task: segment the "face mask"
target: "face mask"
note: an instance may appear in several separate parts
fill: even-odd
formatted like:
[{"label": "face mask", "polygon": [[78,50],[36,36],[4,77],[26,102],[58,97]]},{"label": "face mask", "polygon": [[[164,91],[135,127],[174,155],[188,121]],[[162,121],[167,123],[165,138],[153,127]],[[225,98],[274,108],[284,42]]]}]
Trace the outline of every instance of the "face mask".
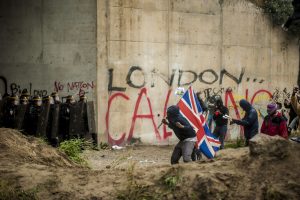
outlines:
[{"label": "face mask", "polygon": [[59,97],[57,96],[55,96],[55,101],[59,101]]},{"label": "face mask", "polygon": [[27,105],[28,103],[28,101],[23,101],[22,103],[23,105]]},{"label": "face mask", "polygon": [[54,101],[52,97],[50,100],[50,104],[54,104]]},{"label": "face mask", "polygon": [[12,103],[15,105],[19,105],[19,101],[16,100]]},{"label": "face mask", "polygon": [[42,101],[40,100],[37,101],[37,106],[41,106],[42,105]]},{"label": "face mask", "polygon": [[277,110],[267,110],[267,112],[269,115],[273,115],[276,111]]}]

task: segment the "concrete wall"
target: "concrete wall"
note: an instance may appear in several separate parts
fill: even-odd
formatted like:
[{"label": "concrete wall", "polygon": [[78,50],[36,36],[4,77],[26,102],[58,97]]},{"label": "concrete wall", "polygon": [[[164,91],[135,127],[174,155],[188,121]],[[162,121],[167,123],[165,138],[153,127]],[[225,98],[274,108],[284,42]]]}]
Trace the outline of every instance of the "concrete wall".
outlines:
[{"label": "concrete wall", "polygon": [[96,14],[97,4],[95,0],[5,0],[0,0],[0,75],[4,81],[0,81],[0,93],[4,94],[5,90],[4,79],[8,83],[7,88],[9,93],[18,93],[24,89],[31,91],[32,95],[37,94],[43,95],[50,94],[53,90],[58,90],[62,97],[68,94],[78,95],[79,93],[86,92],[89,98],[95,100],[96,76]]},{"label": "concrete wall", "polygon": [[[196,91],[202,92],[203,99],[215,94],[221,94],[233,117],[240,118],[244,115],[237,103],[242,98],[248,98],[258,110],[264,111],[272,93],[276,100],[280,101],[289,96],[291,89],[297,82],[299,53],[296,39],[289,39],[282,30],[271,25],[268,18],[259,10],[245,0],[123,0],[0,0],[0,92],[18,93],[26,88],[33,94],[48,94],[57,89],[62,96],[69,94],[77,94],[85,91],[90,99],[97,99],[98,130],[102,140],[115,144],[120,144],[135,138],[141,138],[143,143],[158,144],[174,143],[177,137],[165,126],[157,127],[165,113],[165,107],[177,103],[178,99],[174,94],[174,90],[179,86],[187,87],[191,82]],[[229,126],[228,138],[238,137],[241,129],[237,126]]]},{"label": "concrete wall", "polygon": [[[274,100],[280,101],[289,96],[292,88],[297,82],[299,59],[299,53],[296,39],[289,39],[283,31],[271,25],[268,17],[248,1],[228,0],[223,1],[212,0],[98,0],[97,17],[97,35],[98,59],[97,70],[98,118],[99,132],[112,144],[120,144],[135,138],[139,138],[145,143],[158,144],[173,143],[177,139],[164,125],[157,129],[167,106],[177,103],[178,99],[174,94],[174,89],[181,85],[186,88],[191,82],[196,91],[201,91],[205,99],[208,95],[220,94],[224,99],[225,104],[229,107],[231,115],[235,118],[242,118],[243,114],[238,105],[238,101],[242,98],[247,98],[259,111],[264,112],[271,95],[274,94]],[[240,126],[230,126],[227,138],[233,138],[240,135]]]}]

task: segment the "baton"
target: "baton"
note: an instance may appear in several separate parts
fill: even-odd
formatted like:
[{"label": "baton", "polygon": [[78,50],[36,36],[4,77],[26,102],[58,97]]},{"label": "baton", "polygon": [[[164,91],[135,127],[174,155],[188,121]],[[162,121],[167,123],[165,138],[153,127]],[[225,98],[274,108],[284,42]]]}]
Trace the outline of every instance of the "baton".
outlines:
[{"label": "baton", "polygon": [[161,122],[158,127],[158,130],[160,128],[163,123]]}]

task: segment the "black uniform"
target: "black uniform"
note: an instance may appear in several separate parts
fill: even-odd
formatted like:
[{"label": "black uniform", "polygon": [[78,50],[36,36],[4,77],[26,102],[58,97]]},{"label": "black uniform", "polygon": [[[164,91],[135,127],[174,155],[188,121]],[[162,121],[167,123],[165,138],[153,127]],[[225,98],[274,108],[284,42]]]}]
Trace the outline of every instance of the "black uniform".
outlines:
[{"label": "black uniform", "polygon": [[59,128],[60,126],[59,131],[60,139],[65,140],[70,139],[69,131],[70,127],[70,108],[72,105],[73,104],[65,103],[61,105],[60,115]]},{"label": "black uniform", "polygon": [[4,117],[3,122],[4,120],[4,127],[9,128],[14,128],[16,115],[17,105],[15,105],[11,103],[5,108],[4,109]]},{"label": "black uniform", "polygon": [[25,129],[28,134],[36,136],[37,129],[38,123],[39,118],[42,111],[42,107],[40,106],[35,105],[31,105],[29,108],[29,112],[27,113],[26,120],[26,129]]},{"label": "black uniform", "polygon": [[215,137],[219,138],[219,139],[221,143],[220,149],[223,149],[224,147],[224,142],[227,131],[227,126],[228,120],[225,116],[229,114],[228,108],[224,106],[222,100],[220,99],[216,101],[217,107],[217,109],[214,114],[213,117],[214,120],[216,124],[216,126],[213,132],[213,133],[215,136]]}]

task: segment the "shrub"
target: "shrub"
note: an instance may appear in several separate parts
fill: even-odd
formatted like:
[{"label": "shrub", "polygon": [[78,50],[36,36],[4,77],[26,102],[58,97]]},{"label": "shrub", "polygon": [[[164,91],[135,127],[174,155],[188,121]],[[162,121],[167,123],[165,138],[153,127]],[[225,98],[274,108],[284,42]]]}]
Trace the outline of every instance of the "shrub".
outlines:
[{"label": "shrub", "polygon": [[287,19],[293,12],[293,8],[290,0],[266,0],[264,3],[263,7],[264,11],[270,15],[274,24],[279,25],[283,24]]},{"label": "shrub", "polygon": [[82,153],[82,151],[88,147],[89,147],[90,144],[88,143],[83,139],[70,139],[72,140],[67,140],[60,143],[59,147],[59,151],[60,150],[67,154],[71,160],[73,160],[75,163],[82,164],[86,165],[86,161],[80,157],[80,153]]},{"label": "shrub", "polygon": [[[293,11],[292,0],[249,0],[252,2],[262,9],[269,15],[271,20],[274,25],[282,25],[288,18],[288,17],[292,15]],[[299,24],[297,25],[292,25],[289,30],[288,32],[291,36],[300,37],[300,26]]]},{"label": "shrub", "polygon": [[244,147],[245,145],[245,140],[243,138],[239,137],[238,137],[235,142],[230,142],[226,144],[225,143],[225,148],[237,148]]}]

